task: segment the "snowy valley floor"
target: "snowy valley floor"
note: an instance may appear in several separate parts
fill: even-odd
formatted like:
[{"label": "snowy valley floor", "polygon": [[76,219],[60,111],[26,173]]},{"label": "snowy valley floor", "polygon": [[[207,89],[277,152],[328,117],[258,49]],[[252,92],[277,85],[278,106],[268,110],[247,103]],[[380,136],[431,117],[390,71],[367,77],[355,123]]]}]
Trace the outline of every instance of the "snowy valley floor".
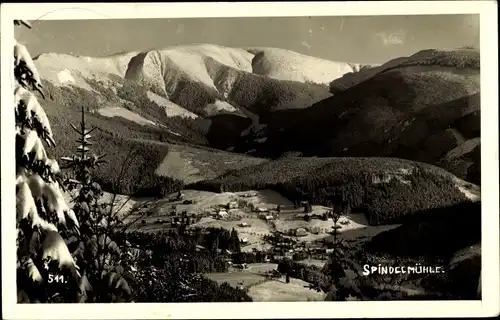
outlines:
[{"label": "snowy valley floor", "polygon": [[[135,221],[131,226],[131,230],[150,232],[165,231],[172,228],[171,222],[173,207],[179,216],[184,211],[196,221],[188,227],[236,229],[240,239],[244,238],[249,242],[242,247],[242,251],[250,252],[254,250],[270,250],[272,246],[263,236],[270,235],[275,231],[285,232],[299,228],[316,231],[297,238],[298,242],[313,243],[324,240],[331,241],[332,237],[329,233],[334,222],[315,219],[306,222],[303,218],[303,209],[294,209],[292,203],[277,192],[270,190],[250,190],[242,192],[231,192],[217,193],[194,190],[183,190],[184,197],[182,201],[171,201],[172,195],[164,199],[142,198],[132,198],[118,195],[115,200],[125,223]],[[291,278],[291,282],[287,284],[284,278],[268,279],[265,274],[278,268],[276,263],[250,263],[247,269],[230,268],[228,273],[207,273],[206,277],[219,283],[225,282],[234,287],[244,288],[254,301],[320,301],[325,299],[326,294],[310,288],[308,283],[299,279]],[[398,227],[400,225],[369,226],[364,214],[350,214],[341,218],[339,222],[342,227],[340,236],[352,243],[361,243],[384,231]],[[403,292],[409,295],[422,295],[426,292],[419,288],[412,285],[390,289]],[[278,217],[271,221],[266,221],[254,208],[275,213],[276,206],[281,205],[281,211]],[[474,200],[478,200],[480,190],[471,190],[467,184],[457,181],[457,185]],[[315,258],[302,260],[301,263],[312,265],[322,268],[328,260]],[[329,208],[321,206],[312,206],[312,214],[322,215]],[[229,209],[221,209],[230,202],[237,203],[239,208]],[[112,195],[106,193],[101,201],[111,201]],[[222,218],[215,215],[222,210],[228,213]],[[193,203],[183,205],[183,201],[189,201]]]}]

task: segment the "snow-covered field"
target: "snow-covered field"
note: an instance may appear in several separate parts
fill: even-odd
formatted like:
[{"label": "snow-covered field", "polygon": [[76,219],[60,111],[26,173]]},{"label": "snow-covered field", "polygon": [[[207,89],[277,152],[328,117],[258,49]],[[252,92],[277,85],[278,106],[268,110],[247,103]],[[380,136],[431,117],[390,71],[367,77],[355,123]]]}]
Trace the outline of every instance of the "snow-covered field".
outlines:
[{"label": "snow-covered field", "polygon": [[235,107],[224,101],[223,101],[218,100],[213,103],[208,105],[204,108],[205,112],[209,115],[213,115],[217,114],[221,112],[234,112],[238,110]]},{"label": "snow-covered field", "polygon": [[248,289],[248,295],[256,302],[305,301],[323,301],[326,296],[324,292],[318,292],[309,288],[310,284],[299,279],[291,278],[289,283],[287,284],[284,277],[277,279],[266,279],[264,274],[272,270],[276,270],[278,265],[274,263],[256,263],[254,264],[248,264],[248,269],[238,270],[231,270],[226,273],[211,273],[205,274],[206,277],[221,284],[225,282],[234,287],[241,286]]},{"label": "snow-covered field", "polygon": [[169,151],[156,170],[156,174],[161,175],[165,175],[182,180],[187,184],[203,180],[214,178],[229,170],[236,170],[246,166],[257,165],[268,160],[250,157],[241,154],[215,151],[211,151],[183,145],[169,144]]},{"label": "snow-covered field", "polygon": [[445,160],[450,161],[454,159],[458,158],[470,152],[479,145],[480,145],[480,138],[474,138],[465,141],[453,149],[448,152],[445,156]]},{"label": "snow-covered field", "polygon": [[313,290],[309,288],[309,283],[306,282],[299,279],[291,278],[288,284],[283,280],[275,280],[269,281],[253,286],[249,289],[248,294],[252,298],[254,302],[291,302],[314,301],[324,301],[326,296],[324,292]]},{"label": "snow-covered field", "polygon": [[234,287],[238,287],[240,285],[244,287],[251,286],[257,283],[262,282],[266,278],[262,275],[258,274],[249,272],[239,271],[232,271],[234,272],[218,273],[213,273],[205,274],[206,277],[210,279],[219,283],[219,284],[226,283]]},{"label": "snow-covered field", "polygon": [[168,117],[180,116],[180,117],[196,119],[199,116],[181,107],[165,98],[158,95],[148,90],[147,94],[149,99],[154,102],[158,105],[165,108],[165,112]]},{"label": "snow-covered field", "polygon": [[470,200],[473,201],[480,201],[481,199],[481,191],[480,187],[457,178],[455,178],[457,188]]}]

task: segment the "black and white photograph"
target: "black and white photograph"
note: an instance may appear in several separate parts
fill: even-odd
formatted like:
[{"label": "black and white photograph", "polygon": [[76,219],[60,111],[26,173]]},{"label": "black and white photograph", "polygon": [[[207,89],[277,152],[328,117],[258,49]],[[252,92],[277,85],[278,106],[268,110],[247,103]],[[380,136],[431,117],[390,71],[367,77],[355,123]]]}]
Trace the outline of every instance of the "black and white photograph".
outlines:
[{"label": "black and white photograph", "polygon": [[[364,302],[450,302],[471,303],[470,311],[488,307],[490,316],[499,313],[498,243],[498,73],[496,27],[481,31],[487,12],[497,15],[495,1],[436,2],[436,8],[455,7],[455,12],[425,12],[435,6],[429,2],[397,13],[403,2],[354,4],[343,15],[341,2],[305,3],[302,15],[296,3],[242,3],[238,15],[238,4],[205,3],[207,10],[188,11],[196,6],[168,4],[143,5],[139,4],[69,4],[2,6],[2,291],[16,310],[45,305],[67,307],[64,317],[86,319],[85,313],[75,314],[76,305],[109,307],[107,313],[93,313],[98,318],[133,317],[124,311],[133,306],[145,310],[144,318],[156,316],[143,302],[162,306],[157,316],[200,318],[239,318],[236,312],[276,303],[267,317],[278,315],[295,305],[306,318],[307,308],[323,308],[321,315],[336,316],[334,310],[352,302],[350,309],[363,309]],[[58,318],[58,310],[49,315],[31,314],[36,319]],[[169,309],[171,305],[190,310],[188,315]],[[231,308],[223,314],[216,312],[214,305]],[[388,9],[388,15],[374,9],[383,4]],[[266,318],[265,307],[257,313]]]}]

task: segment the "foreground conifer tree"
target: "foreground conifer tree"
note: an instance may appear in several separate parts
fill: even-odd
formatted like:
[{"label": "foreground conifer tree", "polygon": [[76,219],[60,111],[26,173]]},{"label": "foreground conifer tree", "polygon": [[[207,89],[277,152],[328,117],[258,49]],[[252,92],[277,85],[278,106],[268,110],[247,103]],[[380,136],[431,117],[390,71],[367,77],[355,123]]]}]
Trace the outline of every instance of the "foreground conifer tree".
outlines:
[{"label": "foreground conifer tree", "polygon": [[[14,97],[16,141],[16,180],[17,274],[18,302],[70,302],[75,297],[74,293],[81,279],[79,269],[65,242],[64,237],[67,232],[79,233],[79,222],[74,212],[68,205],[63,196],[63,183],[60,168],[57,161],[48,156],[46,148],[55,145],[50,124],[44,110],[39,104],[36,92],[44,99],[40,76],[26,47],[15,40],[14,51]],[[22,25],[31,28],[27,21],[16,20],[14,25]]]},{"label": "foreground conifer tree", "polygon": [[[16,195],[17,217],[17,270],[18,302],[109,302],[130,300],[131,293],[127,280],[127,270],[121,266],[134,264],[126,250],[122,250],[111,238],[121,224],[115,205],[116,194],[110,202],[98,202],[103,193],[99,184],[92,180],[91,171],[102,162],[104,156],[90,155],[90,134],[95,128],[90,130],[86,129],[84,114],[82,105],[82,118],[79,128],[72,126],[78,135],[76,152],[72,157],[62,157],[69,176],[64,176],[57,161],[48,156],[46,148],[56,144],[46,113],[39,103],[37,95],[44,99],[41,80],[28,50],[16,41],[14,51],[14,82],[16,133]],[[72,208],[63,195],[74,195]],[[31,28],[27,21],[15,21],[15,25],[22,25]]]}]

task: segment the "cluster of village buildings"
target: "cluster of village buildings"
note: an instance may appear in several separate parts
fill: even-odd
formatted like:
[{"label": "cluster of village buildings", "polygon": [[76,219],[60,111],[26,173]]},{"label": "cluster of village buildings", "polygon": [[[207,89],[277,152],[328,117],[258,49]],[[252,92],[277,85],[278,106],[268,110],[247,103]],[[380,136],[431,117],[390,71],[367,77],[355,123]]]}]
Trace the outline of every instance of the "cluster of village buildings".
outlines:
[{"label": "cluster of village buildings", "polygon": [[[271,241],[273,249],[259,252],[264,256],[264,262],[278,262],[284,259],[297,259],[298,256],[302,259],[325,259],[332,249],[326,248],[324,244],[301,242],[292,239],[295,237],[304,237],[311,233],[314,234],[326,233],[332,230],[316,226],[308,228],[294,228],[284,232],[275,232],[274,237]],[[155,222],[163,224],[170,223],[172,229],[178,228],[182,224],[189,225],[194,224],[204,217],[210,217],[214,219],[230,221],[240,221],[242,216],[237,214],[231,214],[236,210],[245,207],[257,214],[257,217],[269,223],[271,223],[280,217],[281,209],[279,205],[273,209],[257,206],[252,203],[248,203],[244,201],[231,201],[226,204],[215,207],[208,210],[202,214],[189,214],[186,210],[178,214],[175,206],[173,206],[169,216],[164,219],[159,219]],[[218,253],[227,256],[228,263],[232,263],[232,253],[227,250]],[[241,237],[240,242],[242,246],[250,245],[249,240],[245,237]],[[238,225],[241,228],[251,227],[250,223],[241,221]],[[192,204],[192,201],[186,200],[181,195],[175,200],[183,200],[183,204]],[[253,248],[252,253],[257,255],[257,249]],[[252,197],[252,194],[245,195],[240,197]],[[197,250],[204,250],[202,246],[198,246]],[[299,219],[304,215],[298,214],[297,217]]]}]

